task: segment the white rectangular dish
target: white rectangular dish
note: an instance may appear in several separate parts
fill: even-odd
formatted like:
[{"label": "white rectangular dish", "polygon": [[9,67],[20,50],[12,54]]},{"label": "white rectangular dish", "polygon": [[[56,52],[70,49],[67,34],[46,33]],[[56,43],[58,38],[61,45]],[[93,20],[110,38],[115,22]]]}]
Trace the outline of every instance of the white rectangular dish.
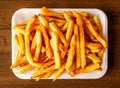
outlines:
[{"label": "white rectangular dish", "polygon": [[[13,29],[13,26],[17,23],[19,24],[20,23],[26,20],[27,20],[36,14],[40,14],[40,8],[24,8],[17,10],[14,14],[12,18],[12,36],[11,34],[12,38],[12,62],[13,64],[16,53],[17,50],[15,46],[14,40],[13,40],[16,33]],[[95,79],[100,78],[106,73],[108,66],[108,49],[106,49],[104,53],[102,63],[101,65],[102,71],[94,71],[87,73],[86,73],[75,75],[75,77],[71,77],[67,72],[65,72],[58,78],[61,79]],[[68,8],[58,9],[53,8],[51,9],[57,12],[70,11],[80,11],[87,12],[91,15],[95,15],[96,16],[100,19],[102,26],[103,31],[103,35],[104,39],[108,42],[108,26],[107,17],[104,12],[98,9],[86,9],[82,8],[78,9],[79,8],[73,9]],[[31,74],[34,72],[32,70],[24,73],[18,74],[15,73],[15,70],[17,69],[13,69],[13,72],[18,78],[23,79],[29,79],[31,78]],[[54,77],[52,76],[48,79],[52,79]]]}]

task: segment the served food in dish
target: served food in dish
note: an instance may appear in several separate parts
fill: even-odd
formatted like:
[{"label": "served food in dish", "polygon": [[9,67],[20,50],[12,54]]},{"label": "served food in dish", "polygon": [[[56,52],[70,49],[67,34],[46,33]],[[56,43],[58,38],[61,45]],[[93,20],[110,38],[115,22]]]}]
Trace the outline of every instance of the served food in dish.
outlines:
[{"label": "served food in dish", "polygon": [[54,75],[53,81],[54,79],[54,81],[65,71],[70,75],[73,77],[78,74],[85,73],[92,71],[101,71],[101,65],[104,51],[108,46],[107,42],[105,40],[102,36],[102,26],[100,21],[97,16],[90,16],[89,13],[85,12],[71,11],[64,11],[60,13],[56,12],[53,11],[45,7],[41,7],[41,12],[40,14],[36,14],[28,20],[23,22],[19,24],[16,23],[13,28],[17,33],[16,34],[14,38],[17,49],[16,56],[14,63],[12,64],[10,68],[12,69],[17,68],[16,72],[14,73],[24,73],[32,69],[34,72],[31,76],[32,79],[36,79],[37,81],[42,78],[49,78],[53,73]]}]

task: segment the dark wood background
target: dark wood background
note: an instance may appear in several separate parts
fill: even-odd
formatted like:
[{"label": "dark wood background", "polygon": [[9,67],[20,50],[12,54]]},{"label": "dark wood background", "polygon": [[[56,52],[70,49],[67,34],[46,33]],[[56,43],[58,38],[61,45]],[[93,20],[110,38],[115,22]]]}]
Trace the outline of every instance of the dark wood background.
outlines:
[{"label": "dark wood background", "polygon": [[[0,0],[0,88],[80,88],[120,88],[120,0],[35,0]],[[93,80],[84,80],[80,79],[70,80],[57,80],[54,82],[51,81],[53,80],[42,80],[38,82],[36,82],[33,80],[23,80],[19,79],[16,77],[15,76],[9,68],[9,67],[11,64],[11,20],[13,13],[17,10],[21,8],[39,8],[43,6],[45,6],[51,8],[51,7],[58,8],[97,8],[103,10],[106,14],[108,18],[108,30],[109,36],[108,34],[109,42],[108,62],[108,70],[106,74],[102,78]]]}]

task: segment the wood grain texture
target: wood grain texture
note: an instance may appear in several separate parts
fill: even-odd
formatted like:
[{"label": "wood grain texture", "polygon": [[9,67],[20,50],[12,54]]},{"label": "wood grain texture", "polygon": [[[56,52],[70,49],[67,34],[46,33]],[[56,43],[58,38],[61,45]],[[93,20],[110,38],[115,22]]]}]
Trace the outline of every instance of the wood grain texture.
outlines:
[{"label": "wood grain texture", "polygon": [[[0,88],[44,88],[80,88],[78,87],[85,88],[119,88],[120,78],[120,0],[103,0],[105,1],[97,0],[33,0],[18,0],[20,1],[14,0],[0,0]],[[106,14],[108,18],[108,33],[109,33],[108,37],[109,41],[108,64],[108,70],[106,74],[101,78],[100,79],[88,80],[83,80],[79,79],[75,80],[71,79],[72,80],[57,80],[54,82],[51,81],[53,80],[41,80],[38,82],[36,82],[32,80],[23,80],[19,79],[16,77],[15,76],[9,68],[9,67],[11,64],[11,20],[12,16],[16,10],[20,9],[21,8],[39,8],[43,6],[45,6],[51,8],[97,8],[103,10]]]}]

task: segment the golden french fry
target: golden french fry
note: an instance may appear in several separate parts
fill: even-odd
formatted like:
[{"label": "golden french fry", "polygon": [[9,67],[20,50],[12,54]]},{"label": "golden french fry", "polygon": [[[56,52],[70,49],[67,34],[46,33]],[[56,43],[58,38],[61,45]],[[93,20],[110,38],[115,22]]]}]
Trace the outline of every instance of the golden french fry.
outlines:
[{"label": "golden french fry", "polygon": [[19,73],[23,73],[27,71],[32,69],[34,67],[29,64],[26,65],[17,69],[17,70],[14,72],[18,74]]},{"label": "golden french fry", "polygon": [[25,45],[23,35],[20,33],[18,33],[18,39],[20,47],[19,50],[20,48],[20,53],[21,55],[25,54]]},{"label": "golden french fry", "polygon": [[79,27],[80,37],[80,52],[81,58],[80,56],[81,60],[81,66],[83,69],[86,65],[86,61],[85,50],[85,36],[84,31],[82,18],[77,12],[73,12],[73,16],[77,17],[76,18],[76,21]]},{"label": "golden french fry", "polygon": [[56,33],[54,32],[52,32],[52,39],[53,49],[55,62],[55,69],[61,68],[60,67],[61,65],[60,54],[58,42],[58,37]]},{"label": "golden french fry", "polygon": [[75,48],[76,54],[76,68],[78,69],[79,68],[81,64],[80,51],[80,41],[79,34],[78,25],[76,23],[74,26],[74,33],[76,37],[76,50]]},{"label": "golden french fry", "polygon": [[65,68],[65,63],[55,72],[53,80],[54,81],[64,72]]},{"label": "golden french fry", "polygon": [[69,19],[68,23],[68,27],[66,33],[66,40],[69,45],[69,43],[70,41],[73,33],[74,21],[71,19]]},{"label": "golden french fry", "polygon": [[66,69],[69,73],[69,70],[73,63],[75,52],[75,47],[76,43],[75,45],[76,37],[77,36],[73,35],[70,43],[70,50],[68,51],[68,55],[66,65]]},{"label": "golden french fry", "polygon": [[31,49],[31,54],[33,55],[36,49],[36,32],[35,34],[32,41],[30,49]]},{"label": "golden french fry", "polygon": [[66,31],[68,26],[68,22],[66,22],[62,28],[60,29],[63,33],[64,32]]},{"label": "golden french fry", "polygon": [[46,27],[47,29],[49,26],[49,25],[46,19],[43,15],[39,15],[38,18],[42,25]]},{"label": "golden french fry", "polygon": [[65,20],[70,21],[68,20],[72,18],[71,17],[68,12],[63,12],[63,13]]},{"label": "golden french fry", "polygon": [[87,18],[83,17],[83,19],[85,23],[89,30],[96,39],[106,48],[108,47],[108,45],[106,41],[95,31],[93,26],[89,20]]},{"label": "golden french fry", "polygon": [[88,49],[95,50],[103,48],[102,47],[101,43],[95,43],[89,42],[85,42],[85,47],[90,48]]},{"label": "golden french fry", "polygon": [[64,36],[60,30],[56,25],[54,22],[50,22],[49,25],[52,31],[56,32],[59,37],[62,43],[63,42],[65,45],[66,43],[66,41]]},{"label": "golden french fry", "polygon": [[89,65],[88,65],[84,68],[83,69],[81,68],[74,71],[74,74],[77,74],[89,72],[95,70],[96,70],[100,68],[100,64],[99,63],[93,64],[93,63]]},{"label": "golden french fry", "polygon": [[87,58],[91,59],[95,65],[96,62],[97,63],[101,63],[101,59],[94,54],[91,53],[92,54],[88,53],[90,54],[87,54]]},{"label": "golden french fry", "polygon": [[13,26],[13,30],[14,29],[19,33],[23,34],[24,36],[25,32],[25,29],[21,28],[20,25],[17,24]]},{"label": "golden french fry", "polygon": [[102,33],[102,26],[98,18],[96,17],[98,16],[94,16],[93,19],[96,25],[98,30],[97,30],[101,37]]},{"label": "golden french fry", "polygon": [[47,16],[54,17],[62,19],[64,19],[64,16],[63,18],[62,14],[55,12],[54,12],[50,10],[45,7],[42,7],[41,9],[42,15]]},{"label": "golden french fry", "polygon": [[86,12],[79,12],[80,15],[83,16],[87,17],[88,15],[88,13]]},{"label": "golden french fry", "polygon": [[100,49],[91,49],[90,52],[94,53],[98,53],[102,50]]},{"label": "golden french fry", "polygon": [[36,29],[36,50],[34,56],[34,61],[38,61],[40,52],[41,52],[42,42],[42,34],[39,28],[37,31]]}]

